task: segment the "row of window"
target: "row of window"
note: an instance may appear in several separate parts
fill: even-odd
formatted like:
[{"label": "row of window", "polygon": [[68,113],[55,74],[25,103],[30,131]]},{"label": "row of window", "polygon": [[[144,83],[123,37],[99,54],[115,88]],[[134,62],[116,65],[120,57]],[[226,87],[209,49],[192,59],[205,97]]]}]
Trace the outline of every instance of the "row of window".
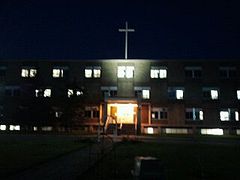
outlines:
[{"label": "row of window", "polygon": [[[163,79],[167,78],[167,67],[163,66],[151,66],[150,71],[150,77],[153,79]],[[188,66],[184,68],[186,78],[201,79],[202,77],[202,67],[200,66]],[[133,78],[134,76],[134,66],[118,66],[117,69],[117,77],[120,78]],[[228,67],[219,67],[219,74],[221,78],[227,78],[225,79],[234,78],[237,76],[237,71],[236,67],[230,67],[226,66]],[[85,68],[85,78],[100,78],[101,76],[101,67],[99,66],[89,66]],[[55,78],[62,78],[68,75],[69,68],[66,66],[57,66],[52,69],[52,77]],[[21,72],[21,77],[26,78],[32,78],[36,77],[38,71],[36,67],[24,66],[26,67],[22,67]],[[4,76],[5,75],[6,67],[1,66],[0,69],[0,76]]]},{"label": "row of window", "polygon": [[[220,119],[222,121],[239,121],[239,114],[237,109],[232,108],[228,108],[226,109],[221,109],[219,113]],[[203,110],[200,108],[186,108],[185,111],[185,119],[187,120],[200,121],[204,119],[204,117]],[[166,108],[161,108],[153,107],[151,111],[151,116],[152,120],[167,120],[168,118],[168,109]]]},{"label": "row of window", "polygon": [[[203,93],[203,98],[207,100],[218,100],[219,98],[220,90],[217,88],[213,88],[205,87],[201,89]],[[182,87],[169,87],[168,90],[168,95],[169,99],[173,99],[182,100],[184,99],[184,93],[185,89]],[[140,95],[142,99],[150,99],[150,94],[151,88],[149,87],[144,87],[139,86],[135,87],[134,86],[135,97],[139,97],[139,95]],[[103,98],[104,97],[116,97],[117,95],[117,87],[115,86],[102,86],[101,89]],[[5,89],[5,95],[8,96],[20,96],[21,92],[21,88],[18,86],[6,86]],[[38,88],[40,89],[35,89],[35,96],[38,97],[51,97],[51,92],[52,92],[51,88]],[[83,95],[83,91],[80,89],[67,89],[67,96],[70,97],[75,96],[79,96]],[[240,90],[236,90],[236,97],[239,101],[240,99]]]}]

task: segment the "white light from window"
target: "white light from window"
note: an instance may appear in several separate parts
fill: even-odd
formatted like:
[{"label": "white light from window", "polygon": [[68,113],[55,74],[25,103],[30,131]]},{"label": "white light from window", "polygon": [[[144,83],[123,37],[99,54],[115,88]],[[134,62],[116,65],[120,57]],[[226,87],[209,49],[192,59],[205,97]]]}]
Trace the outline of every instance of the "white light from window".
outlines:
[{"label": "white light from window", "polygon": [[133,71],[134,73],[134,67],[132,66],[126,66],[126,78],[133,78],[133,73],[134,75]]},{"label": "white light from window", "polygon": [[50,126],[45,126],[41,128],[43,132],[44,131],[52,131],[54,129]]},{"label": "white light from window", "polygon": [[212,90],[210,91],[211,93],[211,99],[214,100],[218,99],[218,91],[216,90]]},{"label": "white light from window", "polygon": [[6,125],[0,125],[0,130],[5,131],[6,129]]},{"label": "white light from window", "polygon": [[9,130],[11,131],[15,131],[13,130],[18,131],[20,130],[20,125],[10,125]]},{"label": "white light from window", "polygon": [[118,78],[124,78],[125,76],[125,66],[118,66],[118,73],[117,74]]},{"label": "white light from window", "polygon": [[101,76],[101,70],[99,69],[94,69],[93,72],[93,77],[96,78],[100,78]]},{"label": "white light from window", "polygon": [[214,129],[201,129],[201,134],[210,135],[223,135],[223,129],[216,128]]},{"label": "white light from window", "polygon": [[203,111],[201,109],[199,112],[199,119],[202,120],[203,120]]},{"label": "white light from window", "polygon": [[28,76],[33,77],[35,77],[37,73],[37,70],[35,69],[30,69],[30,75]]},{"label": "white light from window", "polygon": [[159,76],[159,70],[157,69],[152,69],[151,68],[150,73],[151,78],[158,78]]},{"label": "white light from window", "polygon": [[35,97],[39,97],[39,90],[37,88],[35,91]]},{"label": "white light from window", "polygon": [[63,69],[53,69],[52,74],[53,77],[56,78],[63,77]]},{"label": "white light from window", "polygon": [[154,134],[154,131],[152,127],[148,127],[147,130],[147,134]]},{"label": "white light from window", "polygon": [[165,69],[160,69],[160,73],[159,76],[161,79],[166,78],[167,78],[167,70]]},{"label": "white light from window", "polygon": [[235,111],[235,120],[238,121],[239,121],[239,115],[238,111]]},{"label": "white light from window", "polygon": [[87,78],[91,78],[92,76],[92,69],[85,69],[85,77]]},{"label": "white light from window", "polygon": [[73,90],[72,89],[68,89],[68,97],[71,97],[73,94]]},{"label": "white light from window", "polygon": [[51,89],[45,89],[44,92],[43,96],[46,97],[51,97]]},{"label": "white light from window", "polygon": [[150,98],[150,94],[149,90],[142,90],[142,98],[145,99],[149,99]]},{"label": "white light from window", "polygon": [[166,134],[188,134],[188,129],[184,128],[166,128]]},{"label": "white light from window", "polygon": [[229,121],[230,120],[229,116],[229,112],[227,111],[220,111],[220,120],[223,121]]},{"label": "white light from window", "polygon": [[76,95],[78,96],[83,95],[83,92],[78,90],[77,92],[76,90]]},{"label": "white light from window", "polygon": [[37,131],[38,129],[35,125],[33,128],[34,131]]},{"label": "white light from window", "polygon": [[28,69],[22,69],[21,72],[21,76],[24,77],[28,77],[29,76],[29,72]]},{"label": "white light from window", "polygon": [[183,90],[176,90],[176,99],[183,99]]},{"label": "white light from window", "polygon": [[240,100],[240,90],[237,90],[237,99]]}]

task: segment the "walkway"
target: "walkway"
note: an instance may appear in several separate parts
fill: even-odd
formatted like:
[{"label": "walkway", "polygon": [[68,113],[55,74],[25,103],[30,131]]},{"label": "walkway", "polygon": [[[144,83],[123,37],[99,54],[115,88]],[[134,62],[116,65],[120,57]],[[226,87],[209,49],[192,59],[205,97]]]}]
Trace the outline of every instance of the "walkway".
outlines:
[{"label": "walkway", "polygon": [[14,176],[8,178],[8,180],[56,180],[54,179],[61,180],[71,180],[75,179],[80,175],[85,172],[88,168],[94,165],[97,161],[98,160],[108,152],[111,151],[112,145],[112,141],[111,143],[110,139],[105,139],[104,142],[96,143],[90,145],[80,150],[59,158],[45,163],[38,166],[19,173],[14,175]]}]

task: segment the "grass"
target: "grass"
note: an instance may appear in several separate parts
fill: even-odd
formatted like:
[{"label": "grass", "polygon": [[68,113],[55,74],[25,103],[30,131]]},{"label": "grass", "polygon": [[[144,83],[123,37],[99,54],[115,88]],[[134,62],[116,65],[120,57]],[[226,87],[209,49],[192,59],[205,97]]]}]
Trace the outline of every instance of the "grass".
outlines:
[{"label": "grass", "polygon": [[173,143],[152,143],[130,142],[124,142],[117,144],[115,150],[104,159],[98,163],[96,167],[85,174],[83,178],[88,179],[133,179],[130,172],[134,165],[134,156],[152,156],[157,157],[163,161],[165,168],[166,179],[174,180],[179,179],[189,180],[206,179],[212,180],[217,179],[217,180],[228,179],[238,179],[240,163],[240,149],[239,145],[218,145]]},{"label": "grass", "polygon": [[75,150],[84,147],[85,143],[80,141],[76,141],[76,139],[72,138],[64,138],[55,136],[31,136],[29,137],[13,135],[14,136],[8,136],[0,137],[0,178],[8,175],[25,169],[47,161],[55,158]]}]

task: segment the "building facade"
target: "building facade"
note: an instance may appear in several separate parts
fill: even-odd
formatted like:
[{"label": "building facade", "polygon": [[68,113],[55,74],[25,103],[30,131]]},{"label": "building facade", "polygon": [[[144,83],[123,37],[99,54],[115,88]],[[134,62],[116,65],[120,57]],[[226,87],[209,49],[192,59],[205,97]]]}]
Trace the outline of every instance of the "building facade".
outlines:
[{"label": "building facade", "polygon": [[118,124],[118,130],[124,133],[175,134],[173,133],[188,134],[240,134],[239,112],[240,90],[240,63],[236,60],[163,60],[114,59],[110,60],[88,60],[84,61],[70,60],[8,60],[0,62],[0,131],[51,131],[84,130],[95,133],[100,126],[105,127],[106,131],[114,124]]}]

